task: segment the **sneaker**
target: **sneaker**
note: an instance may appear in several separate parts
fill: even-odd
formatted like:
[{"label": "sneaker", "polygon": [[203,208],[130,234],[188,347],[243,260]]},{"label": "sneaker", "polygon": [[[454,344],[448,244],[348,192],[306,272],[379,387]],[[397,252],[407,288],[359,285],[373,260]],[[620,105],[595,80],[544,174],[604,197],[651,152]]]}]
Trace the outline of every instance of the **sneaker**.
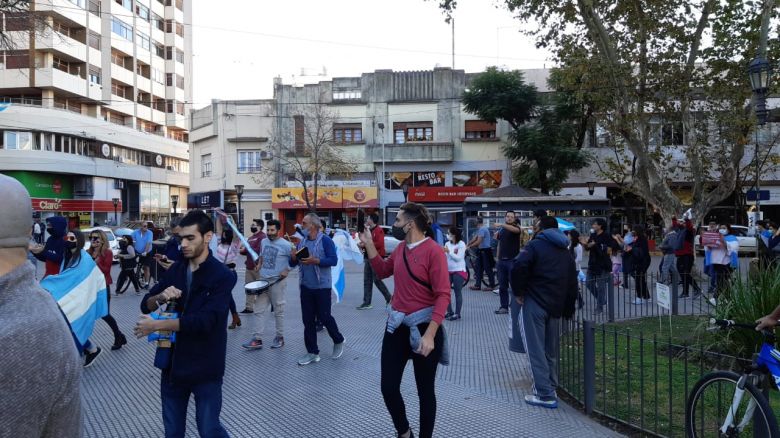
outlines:
[{"label": "sneaker", "polygon": [[545,407],[543,408],[553,409],[557,408],[557,399],[548,400],[544,400],[540,398],[535,395],[527,395],[523,398],[527,404],[534,406]]},{"label": "sneaker", "polygon": [[285,345],[283,337],[275,337],[274,341],[270,348],[273,349],[277,349],[282,347]]},{"label": "sneaker", "polygon": [[482,291],[487,291],[492,292],[496,289],[495,286],[486,286],[482,288]]},{"label": "sneaker", "polygon": [[508,309],[503,307],[501,307],[493,313],[498,314],[506,314],[508,313]]},{"label": "sneaker", "polygon": [[338,359],[343,355],[344,349],[344,341],[340,342],[342,343],[334,344],[333,349],[332,359]]},{"label": "sneaker", "polygon": [[470,288],[468,289],[477,291],[481,290],[481,287],[474,285],[468,287]]},{"label": "sneaker", "polygon": [[645,304],[645,300],[644,300],[640,298],[637,298],[632,301],[632,304],[636,305],[640,305]]},{"label": "sneaker", "polygon": [[454,314],[448,319],[451,321],[456,321],[461,319],[461,316],[458,314]]},{"label": "sneaker", "polygon": [[374,307],[370,304],[362,304],[355,309],[360,310],[366,310],[371,309]]},{"label": "sneaker", "polygon": [[99,346],[96,351],[92,353],[88,352],[86,352],[85,357],[84,368],[90,367],[94,362],[99,355],[101,354],[102,350]]},{"label": "sneaker", "polygon": [[250,309],[246,308],[245,309],[238,313],[245,314],[250,314],[254,313],[254,311]]},{"label": "sneaker", "polygon": [[449,320],[454,314],[455,313],[450,312],[446,312],[448,313],[445,313],[445,319]]},{"label": "sneaker", "polygon": [[307,365],[311,363],[315,363],[320,361],[320,356],[317,354],[308,353],[304,355],[297,362],[299,366],[303,366]]},{"label": "sneaker", "polygon": [[122,346],[127,344],[127,340],[125,336],[126,335],[120,334],[119,338],[115,338],[115,342],[113,346],[111,348],[112,351],[119,350]]},{"label": "sneaker", "polygon": [[257,350],[262,349],[263,345],[262,340],[260,339],[252,339],[252,340],[246,343],[242,344],[242,347],[247,350]]}]

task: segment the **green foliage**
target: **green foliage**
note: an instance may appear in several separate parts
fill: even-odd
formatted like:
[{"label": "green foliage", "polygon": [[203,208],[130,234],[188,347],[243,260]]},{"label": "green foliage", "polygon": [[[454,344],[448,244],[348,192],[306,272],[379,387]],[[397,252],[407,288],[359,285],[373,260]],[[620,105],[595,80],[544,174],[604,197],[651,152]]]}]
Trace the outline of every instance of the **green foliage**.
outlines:
[{"label": "green foliage", "polygon": [[[721,298],[715,312],[716,318],[733,320],[741,322],[751,322],[771,313],[780,303],[780,271],[771,268],[751,275],[749,281],[744,281],[738,278],[734,279],[727,291]],[[717,348],[737,356],[750,357],[751,353],[758,351],[762,341],[761,336],[757,333],[744,330],[719,331],[723,336]]]},{"label": "green foliage", "polygon": [[539,188],[544,193],[556,192],[567,178],[570,171],[582,169],[587,163],[588,155],[581,150],[585,123],[582,106],[574,93],[556,93],[549,100],[550,106],[541,106],[542,99],[534,86],[524,82],[522,73],[518,71],[502,71],[490,66],[487,71],[475,77],[462,97],[466,111],[478,115],[481,119],[489,121],[506,120],[512,128],[504,153],[515,165],[513,174],[515,182],[524,187]]}]

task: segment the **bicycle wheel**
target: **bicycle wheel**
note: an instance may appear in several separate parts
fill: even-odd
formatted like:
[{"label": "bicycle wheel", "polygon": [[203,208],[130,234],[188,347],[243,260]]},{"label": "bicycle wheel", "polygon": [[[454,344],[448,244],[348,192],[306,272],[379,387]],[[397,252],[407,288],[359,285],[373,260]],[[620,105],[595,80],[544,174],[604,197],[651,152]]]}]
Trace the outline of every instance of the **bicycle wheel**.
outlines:
[{"label": "bicycle wheel", "polygon": [[740,399],[737,392],[739,380],[742,376],[732,372],[721,371],[708,374],[698,381],[690,393],[686,406],[685,426],[687,437],[693,438],[716,437],[744,437],[763,436],[769,438],[780,438],[777,422],[765,396],[750,381],[746,382],[745,388]]}]

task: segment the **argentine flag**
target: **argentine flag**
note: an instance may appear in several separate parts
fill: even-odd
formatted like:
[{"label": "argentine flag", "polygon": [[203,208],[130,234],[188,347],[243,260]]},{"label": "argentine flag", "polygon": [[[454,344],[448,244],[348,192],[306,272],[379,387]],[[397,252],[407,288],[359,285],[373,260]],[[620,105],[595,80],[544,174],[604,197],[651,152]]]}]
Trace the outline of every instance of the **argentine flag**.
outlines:
[{"label": "argentine flag", "polygon": [[363,265],[363,255],[358,246],[356,240],[345,230],[337,229],[332,239],[336,248],[338,258],[337,265],[333,267],[331,271],[332,281],[332,291],[336,294],[337,302],[341,302],[345,288],[345,281],[344,260],[351,260],[359,265]]},{"label": "argentine flag", "polygon": [[91,335],[96,320],[108,314],[107,290],[104,275],[86,251],[82,249],[80,262],[75,266],[67,269],[56,275],[51,275],[41,280],[40,286],[50,292],[65,315],[78,342],[83,346]]}]

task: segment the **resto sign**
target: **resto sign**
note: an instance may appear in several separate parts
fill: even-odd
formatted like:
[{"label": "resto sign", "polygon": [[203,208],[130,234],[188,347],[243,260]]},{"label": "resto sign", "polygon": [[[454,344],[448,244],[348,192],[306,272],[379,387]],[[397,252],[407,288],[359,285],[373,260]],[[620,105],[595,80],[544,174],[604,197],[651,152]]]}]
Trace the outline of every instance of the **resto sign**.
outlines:
[{"label": "resto sign", "polygon": [[483,193],[483,187],[413,187],[409,189],[408,196],[408,200],[412,202],[463,202],[467,197],[476,196]]}]

